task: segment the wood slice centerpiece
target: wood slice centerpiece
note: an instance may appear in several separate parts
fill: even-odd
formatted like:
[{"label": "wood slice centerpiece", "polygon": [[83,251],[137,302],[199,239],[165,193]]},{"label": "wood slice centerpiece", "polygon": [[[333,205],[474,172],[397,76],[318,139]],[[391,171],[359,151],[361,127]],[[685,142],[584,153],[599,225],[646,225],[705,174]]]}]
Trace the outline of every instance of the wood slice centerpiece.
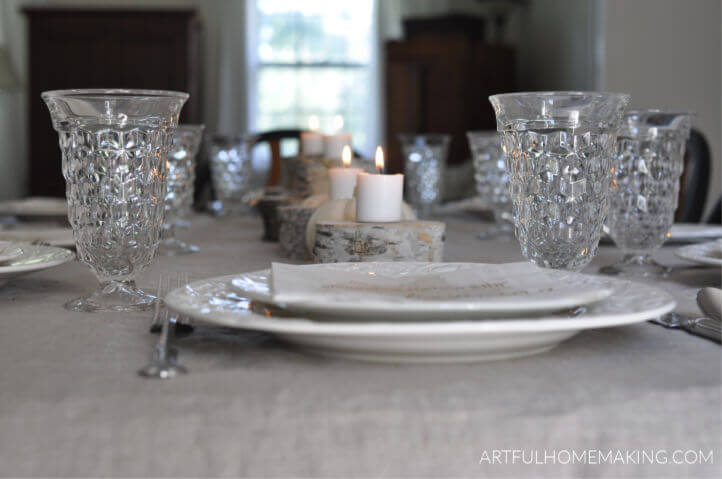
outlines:
[{"label": "wood slice centerpiece", "polygon": [[443,258],[443,248],[445,240],[445,226],[444,222],[428,221],[405,221],[389,223],[338,221],[321,221],[316,224],[315,242],[313,248],[313,261],[317,263],[386,261],[411,261],[440,262]]},{"label": "wood slice centerpiece", "polygon": [[302,204],[278,207],[278,212],[280,223],[279,238],[282,255],[286,258],[302,260],[310,260],[306,245],[306,232],[307,224],[312,215],[319,208],[316,206],[306,206]]}]

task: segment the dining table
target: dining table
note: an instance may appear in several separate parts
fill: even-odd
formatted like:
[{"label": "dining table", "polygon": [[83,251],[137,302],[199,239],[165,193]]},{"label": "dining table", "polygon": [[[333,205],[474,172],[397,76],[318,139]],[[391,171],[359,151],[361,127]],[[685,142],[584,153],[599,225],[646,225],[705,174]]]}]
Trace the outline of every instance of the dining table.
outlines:
[{"label": "dining table", "polygon": [[[147,363],[158,336],[149,332],[153,313],[81,313],[64,310],[63,303],[94,288],[97,281],[87,266],[76,261],[14,279],[0,290],[0,476],[129,477],[170,476],[197,477],[720,477],[722,468],[722,347],[710,340],[648,322],[621,327],[583,331],[546,353],[517,359],[457,364],[384,364],[323,357],[288,345],[270,335],[196,323],[191,334],[171,339],[188,374],[167,381],[142,378],[136,372]],[[199,246],[200,252],[184,256],[160,256],[139,276],[138,286],[154,290],[160,274],[185,273],[192,280],[268,268],[272,262],[293,262],[282,258],[278,243],[262,241],[262,220],[255,216],[215,217],[197,214],[177,236]],[[480,240],[481,221],[471,213],[445,216],[446,229],[444,261],[499,263],[523,260],[518,243],[511,237]],[[658,250],[656,260],[675,268],[669,278],[651,281],[675,297],[678,313],[701,316],[694,297],[702,286],[720,286],[720,268],[698,268],[677,258],[671,245]],[[656,451],[656,460],[589,461],[607,452]],[[618,261],[622,252],[604,244],[584,273]],[[673,451],[696,451],[698,460],[673,461]],[[535,453],[535,461],[521,461],[502,451]],[[588,455],[585,461],[567,461],[571,453]]]}]

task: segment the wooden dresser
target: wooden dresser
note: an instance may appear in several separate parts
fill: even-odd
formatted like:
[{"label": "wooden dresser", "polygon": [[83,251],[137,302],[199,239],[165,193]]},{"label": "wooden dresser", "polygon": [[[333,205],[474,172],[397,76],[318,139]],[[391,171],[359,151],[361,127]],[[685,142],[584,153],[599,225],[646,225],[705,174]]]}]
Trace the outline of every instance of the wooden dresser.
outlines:
[{"label": "wooden dresser", "polygon": [[402,133],[448,133],[452,135],[449,156],[449,164],[455,164],[465,161],[470,155],[465,133],[469,130],[495,128],[495,116],[487,97],[492,94],[514,90],[514,52],[511,47],[484,43],[475,36],[462,32],[441,32],[429,29],[429,33],[415,32],[410,39],[386,42],[386,113],[386,137],[390,171],[399,172],[404,169],[397,134]]},{"label": "wooden dresser", "polygon": [[45,90],[78,88],[125,88],[179,90],[190,93],[190,98],[182,110],[181,122],[201,123],[199,36],[200,25],[194,9],[112,9],[26,8],[22,10],[28,19],[29,137],[30,191],[31,195],[64,196],[65,187],[61,172],[61,159],[56,132],[52,129],[49,111],[39,95]]}]

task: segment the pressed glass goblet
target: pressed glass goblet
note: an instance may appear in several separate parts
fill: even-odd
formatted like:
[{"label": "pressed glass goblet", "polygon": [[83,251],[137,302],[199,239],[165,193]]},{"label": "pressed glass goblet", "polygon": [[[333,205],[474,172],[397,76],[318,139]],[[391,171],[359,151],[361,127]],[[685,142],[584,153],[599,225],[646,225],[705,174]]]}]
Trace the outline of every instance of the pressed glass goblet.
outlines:
[{"label": "pressed glass goblet", "polygon": [[165,157],[183,105],[188,97],[187,93],[150,90],[93,89],[48,91],[41,94],[49,109],[54,129],[58,131],[69,216],[75,240],[78,258],[89,266],[100,282],[100,287],[88,295],[66,303],[66,308],[77,311],[137,311],[151,308],[156,297],[136,288],[135,277],[150,265],[156,253],[160,237],[166,188],[166,170]]},{"label": "pressed glass goblet", "polygon": [[422,217],[427,217],[431,214],[433,207],[441,202],[443,177],[447,159],[450,136],[443,134],[427,134],[423,135],[411,134],[400,134],[398,137],[401,142],[402,152],[404,160],[404,179],[405,199],[417,212]]},{"label": "pressed glass goblet", "polygon": [[558,269],[578,270],[585,266],[596,254],[604,220],[607,214],[614,144],[622,116],[630,97],[625,94],[589,92],[530,92],[490,96],[490,100],[495,110],[498,130],[502,135],[502,146],[507,158],[515,231],[525,258],[539,266]]},{"label": "pressed glass goblet", "polygon": [[210,161],[211,177],[216,199],[221,205],[218,211],[220,214],[239,213],[248,210],[249,197],[253,189],[253,170],[251,150],[255,142],[255,137],[251,135],[236,137],[214,136],[208,146],[208,154]]},{"label": "pressed glass goblet", "polygon": [[185,209],[192,205],[194,188],[196,156],[199,150],[205,125],[179,125],[174,134],[170,148],[166,156],[167,180],[167,192],[165,198],[165,215],[159,252],[165,255],[173,256],[193,253],[199,251],[198,247],[175,238],[175,228]]},{"label": "pressed glass goblet", "polygon": [[669,270],[653,261],[653,252],[666,241],[674,220],[674,214],[677,207],[680,179],[684,164],[683,159],[687,140],[690,133],[693,115],[689,113],[654,110],[638,110],[625,114],[616,143],[613,180],[610,198],[610,211],[606,223],[614,243],[625,253],[621,263],[599,269],[601,273],[635,276],[662,276]]},{"label": "pressed glass goblet", "polygon": [[475,182],[478,195],[491,206],[494,217],[494,226],[487,229],[478,236],[483,239],[511,235],[513,222],[511,200],[509,194],[509,177],[506,170],[506,157],[501,146],[501,136],[496,130],[466,132],[473,160]]}]

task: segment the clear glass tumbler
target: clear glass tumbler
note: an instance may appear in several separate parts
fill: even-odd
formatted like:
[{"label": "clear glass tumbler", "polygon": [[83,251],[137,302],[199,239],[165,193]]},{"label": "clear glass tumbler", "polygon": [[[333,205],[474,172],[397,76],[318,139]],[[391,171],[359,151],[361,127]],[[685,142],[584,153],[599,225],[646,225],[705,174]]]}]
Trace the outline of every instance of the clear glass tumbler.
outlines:
[{"label": "clear glass tumbler", "polygon": [[175,238],[175,229],[178,222],[187,209],[191,207],[193,200],[196,160],[196,156],[199,150],[205,125],[196,125],[182,124],[177,127],[168,153],[166,157],[167,176],[167,191],[165,199],[165,217],[163,225],[162,237],[159,248],[159,253],[170,256],[188,254],[199,251],[198,247]]},{"label": "clear glass tumbler", "polygon": [[417,212],[420,217],[427,217],[431,214],[433,207],[441,202],[443,193],[442,189],[443,179],[448,153],[448,147],[451,139],[450,135],[440,134],[398,134],[401,143],[404,162],[404,179],[405,199]]},{"label": "clear glass tumbler", "polygon": [[490,96],[490,100],[495,110],[498,130],[502,135],[502,146],[507,158],[515,231],[525,258],[539,266],[558,269],[580,270],[595,256],[608,208],[615,140],[624,110],[630,99],[626,94],[587,92],[530,92]]},{"label": "clear glass tumbler", "polygon": [[187,93],[149,90],[94,89],[50,91],[41,94],[49,109],[54,129],[58,131],[70,221],[72,227],[79,259],[90,267],[100,282],[100,287],[88,295],[68,302],[66,308],[77,311],[137,311],[151,308],[156,297],[136,288],[135,277],[150,265],[156,253],[160,237],[166,188],[166,156],[181,108],[188,97]]},{"label": "clear glass tumbler", "polygon": [[252,149],[255,143],[255,137],[251,135],[237,137],[213,136],[208,147],[208,154],[210,161],[211,177],[216,199],[220,203],[219,214],[240,213],[248,210],[249,196],[253,191],[253,178]]},{"label": "clear glass tumbler", "polygon": [[620,263],[602,268],[599,272],[635,276],[662,276],[669,270],[653,261],[653,252],[666,241],[674,220],[674,214],[677,207],[680,180],[684,164],[683,159],[687,140],[689,136],[693,117],[691,113],[654,110],[628,111],[624,118],[616,143],[613,180],[610,198],[610,211],[606,223],[614,243],[625,253]]},{"label": "clear glass tumbler", "polygon": [[509,177],[506,170],[506,156],[501,147],[501,136],[496,130],[466,132],[472,156],[477,193],[485,202],[491,206],[494,217],[494,226],[487,229],[478,236],[483,239],[511,235],[513,222],[511,201],[509,193]]}]

